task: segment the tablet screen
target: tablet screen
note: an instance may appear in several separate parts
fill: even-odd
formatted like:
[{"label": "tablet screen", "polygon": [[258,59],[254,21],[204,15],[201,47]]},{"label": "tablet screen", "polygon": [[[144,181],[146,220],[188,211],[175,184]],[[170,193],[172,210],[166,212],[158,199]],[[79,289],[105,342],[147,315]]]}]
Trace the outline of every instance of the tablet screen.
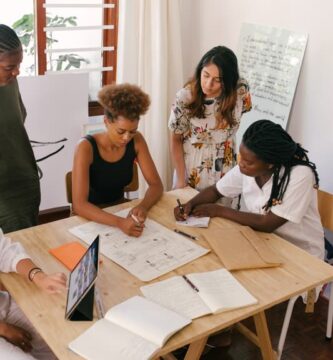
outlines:
[{"label": "tablet screen", "polygon": [[80,301],[86,294],[94,283],[97,277],[98,269],[99,240],[99,236],[97,236],[70,274],[69,278],[68,293],[67,297],[66,314],[66,319],[70,316],[76,306]]}]

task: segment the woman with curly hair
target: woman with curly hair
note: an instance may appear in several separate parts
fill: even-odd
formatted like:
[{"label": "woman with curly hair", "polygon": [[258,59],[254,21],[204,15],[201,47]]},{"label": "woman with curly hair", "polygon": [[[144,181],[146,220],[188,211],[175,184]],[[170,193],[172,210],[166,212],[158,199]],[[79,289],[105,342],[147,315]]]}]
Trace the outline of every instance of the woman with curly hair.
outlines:
[{"label": "woman with curly hair", "polygon": [[[146,113],[150,104],[149,96],[137,86],[128,84],[108,85],[102,88],[98,95],[99,101],[105,110],[104,121],[107,130],[101,133],[85,136],[78,144],[75,152],[72,176],[73,206],[75,213],[90,220],[117,227],[128,235],[137,237],[141,235],[148,210],[159,200],[163,191],[163,186],[143,136],[137,131],[140,116]],[[123,218],[104,211],[99,207],[103,204],[115,204],[124,201],[124,187],[131,182],[133,175],[133,163],[136,159],[149,186],[142,201],[130,211],[136,221],[130,216]]]},{"label": "woman with curly hair", "polygon": [[176,95],[176,100],[172,107],[169,122],[169,128],[171,132],[171,152],[175,169],[175,188],[181,188],[188,185],[199,190],[214,184],[228,171],[236,164],[236,147],[235,136],[240,124],[241,117],[243,113],[251,110],[251,99],[247,82],[239,77],[237,57],[229,48],[222,46],[216,46],[207,52],[202,58],[197,66],[193,77]]}]

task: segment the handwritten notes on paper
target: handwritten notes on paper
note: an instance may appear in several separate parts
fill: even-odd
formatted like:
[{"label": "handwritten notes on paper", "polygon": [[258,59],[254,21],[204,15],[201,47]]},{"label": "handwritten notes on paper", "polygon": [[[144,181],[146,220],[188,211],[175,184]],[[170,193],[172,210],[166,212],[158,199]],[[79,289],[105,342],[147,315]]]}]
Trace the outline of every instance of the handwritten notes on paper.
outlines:
[{"label": "handwritten notes on paper", "polygon": [[210,217],[202,217],[188,216],[186,220],[182,221],[176,221],[177,226],[178,225],[191,227],[208,228],[210,219]]},{"label": "handwritten notes on paper", "polygon": [[284,128],[286,128],[291,107],[307,42],[307,34],[298,34],[291,31],[265,26],[250,24],[243,24],[241,31],[239,45],[238,54],[239,66],[241,75],[248,80],[252,99],[253,107],[252,111],[245,115],[248,117],[242,123],[240,131],[238,135],[241,137],[246,128],[253,122],[260,119],[268,119],[280,124]]},{"label": "handwritten notes on paper", "polygon": [[[185,264],[209,252],[209,250],[198,245],[169,229],[148,218],[145,223],[145,228],[143,234],[138,238],[128,236],[118,229],[114,227],[91,222],[69,229],[71,233],[87,243],[90,244],[99,233],[100,239],[101,253],[121,266],[138,278],[143,281],[149,281]],[[116,213],[116,215],[125,217],[130,209],[126,209]]]}]

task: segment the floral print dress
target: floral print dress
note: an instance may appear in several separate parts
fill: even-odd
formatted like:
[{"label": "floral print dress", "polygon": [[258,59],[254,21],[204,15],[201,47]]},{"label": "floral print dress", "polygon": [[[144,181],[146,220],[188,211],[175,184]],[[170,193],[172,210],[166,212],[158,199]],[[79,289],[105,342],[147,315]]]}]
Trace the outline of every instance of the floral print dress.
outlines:
[{"label": "floral print dress", "polygon": [[231,127],[224,119],[217,129],[215,113],[218,103],[216,99],[206,99],[205,108],[205,118],[189,117],[186,105],[191,101],[191,92],[189,87],[182,88],[176,95],[176,100],[172,107],[169,122],[169,129],[175,133],[183,135],[183,142],[184,156],[186,171],[186,181],[190,186],[199,190],[203,189],[215,183],[228,171],[236,164],[236,141],[235,136],[239,126],[241,117],[243,113],[251,110],[251,99],[247,83],[244,79],[240,79],[238,85],[236,106],[233,112],[235,123]]}]

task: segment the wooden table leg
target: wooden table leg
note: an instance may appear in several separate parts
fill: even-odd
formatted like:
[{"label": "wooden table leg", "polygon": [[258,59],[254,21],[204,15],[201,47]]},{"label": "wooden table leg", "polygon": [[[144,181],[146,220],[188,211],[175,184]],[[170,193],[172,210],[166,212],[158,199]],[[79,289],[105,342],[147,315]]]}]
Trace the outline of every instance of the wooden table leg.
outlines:
[{"label": "wooden table leg", "polygon": [[184,360],[199,360],[202,353],[206,344],[208,337],[205,337],[192,343],[190,345],[186,353]]},{"label": "wooden table leg", "polygon": [[266,320],[265,312],[263,311],[253,316],[255,324],[256,330],[256,331],[263,360],[274,360],[276,359],[276,355],[273,351],[272,347],[269,333]]}]

